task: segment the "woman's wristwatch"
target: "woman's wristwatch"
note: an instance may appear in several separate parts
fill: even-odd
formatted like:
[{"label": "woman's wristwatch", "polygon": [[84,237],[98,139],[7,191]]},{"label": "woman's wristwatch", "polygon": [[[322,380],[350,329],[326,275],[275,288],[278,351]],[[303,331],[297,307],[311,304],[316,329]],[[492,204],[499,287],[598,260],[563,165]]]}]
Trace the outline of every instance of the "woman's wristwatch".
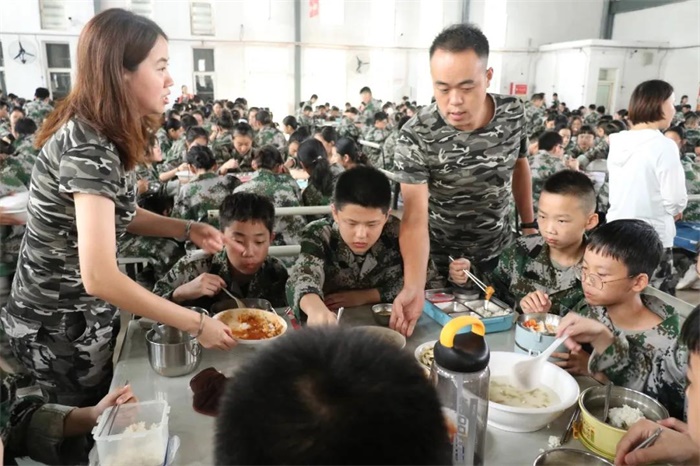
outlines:
[{"label": "woman's wristwatch", "polygon": [[185,232],[183,237],[177,238],[176,239],[181,242],[189,241],[190,237],[192,225],[195,223],[193,220],[188,220],[185,225]]}]

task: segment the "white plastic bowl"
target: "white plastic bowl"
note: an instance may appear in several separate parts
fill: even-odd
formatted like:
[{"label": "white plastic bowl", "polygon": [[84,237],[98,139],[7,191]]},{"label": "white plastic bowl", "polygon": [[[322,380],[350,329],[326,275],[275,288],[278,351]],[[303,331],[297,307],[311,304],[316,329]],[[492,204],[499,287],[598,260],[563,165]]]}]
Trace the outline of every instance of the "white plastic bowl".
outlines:
[{"label": "white plastic bowl", "polygon": [[[541,384],[553,390],[559,396],[560,400],[558,404],[545,408],[525,408],[513,407],[489,401],[488,423],[494,427],[511,432],[533,432],[541,429],[557,418],[577,401],[580,390],[577,381],[566,371],[551,363],[547,362],[542,372]],[[489,365],[491,379],[498,377],[512,377],[513,367],[517,362],[531,358],[531,356],[507,352],[491,352]]]}]

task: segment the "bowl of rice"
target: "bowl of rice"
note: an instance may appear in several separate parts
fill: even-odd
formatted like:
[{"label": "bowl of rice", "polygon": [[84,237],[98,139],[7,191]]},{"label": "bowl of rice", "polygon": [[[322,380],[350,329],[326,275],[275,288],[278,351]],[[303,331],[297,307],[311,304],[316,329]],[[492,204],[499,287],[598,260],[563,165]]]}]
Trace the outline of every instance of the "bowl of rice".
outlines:
[{"label": "bowl of rice", "polygon": [[579,405],[581,409],[581,424],[580,440],[589,450],[610,460],[614,459],[617,445],[630,427],[641,419],[648,419],[655,422],[669,417],[669,413],[664,406],[654,399],[640,392],[620,386],[614,386],[611,392],[608,419],[601,420],[604,409],[606,388],[603,386],[589,387],[580,394]]}]

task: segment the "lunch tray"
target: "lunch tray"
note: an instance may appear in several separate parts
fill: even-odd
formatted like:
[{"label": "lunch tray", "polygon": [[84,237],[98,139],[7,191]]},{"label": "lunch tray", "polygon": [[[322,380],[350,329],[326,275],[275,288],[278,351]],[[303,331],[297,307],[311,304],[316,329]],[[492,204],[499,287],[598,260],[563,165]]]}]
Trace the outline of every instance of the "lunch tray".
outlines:
[{"label": "lunch tray", "polygon": [[[508,314],[494,317],[482,318],[470,312],[449,314],[445,312],[437,306],[431,302],[426,300],[424,304],[424,313],[444,327],[452,318],[464,315],[473,315],[481,319],[485,326],[486,333],[494,333],[506,331],[511,329],[515,321],[515,314],[511,308],[501,301],[494,297],[491,300],[492,303],[502,308],[510,311]],[[454,300],[469,309],[468,305],[458,300]]]}]

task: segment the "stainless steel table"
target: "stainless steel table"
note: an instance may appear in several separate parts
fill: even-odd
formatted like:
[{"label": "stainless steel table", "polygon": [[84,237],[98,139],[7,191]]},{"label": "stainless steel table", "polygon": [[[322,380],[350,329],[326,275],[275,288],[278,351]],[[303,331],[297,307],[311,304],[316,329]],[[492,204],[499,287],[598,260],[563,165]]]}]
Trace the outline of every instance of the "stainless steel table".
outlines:
[{"label": "stainless steel table", "polygon": [[[137,396],[142,400],[166,400],[170,406],[169,430],[171,435],[178,435],[182,442],[176,460],[177,465],[213,465],[214,418],[195,413],[192,407],[192,395],[189,389],[189,381],[195,373],[176,378],[161,377],[152,370],[148,362],[144,337],[145,333],[137,321],[131,321],[129,325],[123,349],[116,367],[113,382],[115,386],[128,380]],[[572,412],[572,408],[546,428],[534,433],[511,433],[488,427],[485,459],[487,465],[530,464],[542,449],[547,449],[549,435],[559,436],[565,427]],[[228,352],[204,349],[202,362],[197,371],[212,366],[229,376],[248,358],[257,350],[249,346],[239,346]],[[416,347],[424,342],[438,338],[441,327],[426,315],[419,320],[414,333],[407,341],[406,351],[413,353]],[[341,326],[374,325],[369,305],[344,311]],[[486,335],[491,351],[513,351],[513,331]],[[578,441],[571,439],[565,446],[584,449]],[[581,379],[582,389],[593,383],[585,379]]]}]

